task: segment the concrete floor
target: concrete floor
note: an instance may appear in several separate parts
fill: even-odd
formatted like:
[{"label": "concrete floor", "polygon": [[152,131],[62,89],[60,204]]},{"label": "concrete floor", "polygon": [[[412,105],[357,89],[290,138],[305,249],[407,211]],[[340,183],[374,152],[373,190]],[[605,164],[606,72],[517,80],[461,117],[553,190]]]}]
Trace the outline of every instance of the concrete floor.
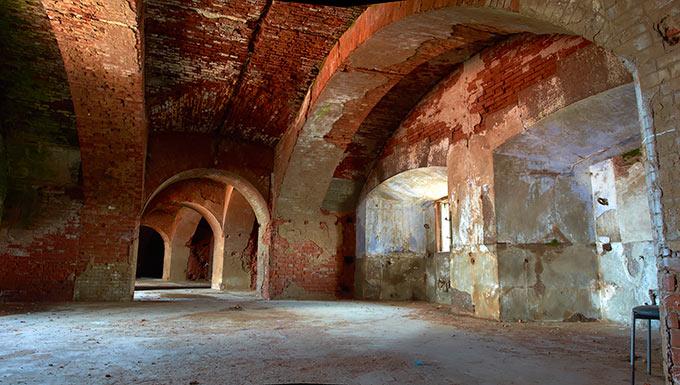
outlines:
[{"label": "concrete floor", "polygon": [[[0,304],[0,383],[63,384],[259,384],[267,383],[418,384],[629,384],[629,329],[622,325],[607,323],[520,323],[506,324],[449,315],[444,308],[424,303],[281,301],[256,301],[251,293],[225,293],[204,289],[139,291],[133,303],[74,303],[43,305]],[[653,377],[644,375],[644,357],[638,360],[638,384],[662,384],[658,330],[655,331]],[[644,338],[639,338],[640,355],[644,356]]]}]

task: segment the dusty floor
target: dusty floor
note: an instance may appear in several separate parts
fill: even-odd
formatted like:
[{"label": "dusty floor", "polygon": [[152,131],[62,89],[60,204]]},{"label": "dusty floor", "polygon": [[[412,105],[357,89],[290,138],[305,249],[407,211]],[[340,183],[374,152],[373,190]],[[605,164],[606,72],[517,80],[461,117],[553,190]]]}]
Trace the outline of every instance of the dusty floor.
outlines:
[{"label": "dusty floor", "polygon": [[137,279],[135,283],[135,290],[141,291],[144,290],[152,290],[175,289],[209,288],[211,287],[210,282],[204,281],[199,281],[179,282],[181,283],[166,281],[161,279],[145,278]]},{"label": "dusty floor", "polygon": [[[349,301],[327,302],[299,301],[256,301],[251,293],[221,293],[204,288],[138,292],[133,303],[76,303],[45,305],[0,305],[0,383],[67,384],[259,384],[269,383],[404,384],[629,384],[629,329],[622,325],[603,323],[539,323],[505,324],[450,315],[436,305],[421,303],[384,303]],[[653,377],[644,375],[644,358],[638,360],[638,384],[662,384],[658,330],[655,331]],[[644,333],[640,333],[638,354],[644,357]]]}]

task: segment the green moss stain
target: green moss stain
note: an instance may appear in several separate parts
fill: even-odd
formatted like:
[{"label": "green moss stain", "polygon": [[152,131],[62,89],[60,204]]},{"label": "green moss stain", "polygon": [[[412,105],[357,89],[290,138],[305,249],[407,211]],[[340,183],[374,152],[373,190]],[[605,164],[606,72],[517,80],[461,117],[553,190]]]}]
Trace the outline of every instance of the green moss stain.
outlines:
[{"label": "green moss stain", "polygon": [[623,154],[622,157],[625,160],[627,160],[641,156],[641,149],[639,148],[634,150],[633,150]]},{"label": "green moss stain", "polygon": [[617,162],[620,167],[624,167],[624,168],[632,165],[636,163],[637,162],[641,161],[642,153],[640,148],[633,150],[625,153],[620,156],[620,162]]},{"label": "green moss stain", "polygon": [[321,119],[331,110],[331,105],[329,104],[324,104],[319,110],[314,120],[314,123],[318,122]]},{"label": "green moss stain", "polygon": [[374,6],[376,4],[374,4],[370,5],[358,6],[353,9],[352,14],[349,19],[345,25],[344,29],[342,31],[343,33],[347,31],[348,29],[355,25],[356,22],[363,12],[370,7]]},{"label": "green moss stain", "polygon": [[20,179],[29,180],[27,179],[49,181],[56,179],[57,175],[56,165],[49,156],[48,149],[44,146],[25,144],[11,145],[8,151],[8,156],[12,161],[12,166],[9,172],[9,178],[15,180]]},{"label": "green moss stain", "polygon": [[551,246],[559,246],[560,244],[560,242],[556,239],[552,239],[551,241],[547,242],[546,241],[546,245]]}]

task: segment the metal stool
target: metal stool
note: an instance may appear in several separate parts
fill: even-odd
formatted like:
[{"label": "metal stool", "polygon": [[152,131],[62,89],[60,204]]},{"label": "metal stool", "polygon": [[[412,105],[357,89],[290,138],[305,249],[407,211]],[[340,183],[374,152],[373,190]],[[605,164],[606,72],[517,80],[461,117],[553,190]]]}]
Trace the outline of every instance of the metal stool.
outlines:
[{"label": "metal stool", "polygon": [[632,310],[631,342],[631,384],[635,385],[635,327],[637,319],[644,319],[648,320],[647,360],[647,373],[651,375],[651,320],[655,319],[658,320],[660,319],[659,307],[656,305],[635,306]]}]

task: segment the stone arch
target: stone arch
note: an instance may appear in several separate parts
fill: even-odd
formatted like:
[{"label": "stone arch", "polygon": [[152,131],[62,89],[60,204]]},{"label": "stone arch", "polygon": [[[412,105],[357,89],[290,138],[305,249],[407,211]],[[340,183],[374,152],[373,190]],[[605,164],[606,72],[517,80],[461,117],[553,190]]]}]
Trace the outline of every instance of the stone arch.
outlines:
[{"label": "stone arch", "polygon": [[148,198],[142,212],[146,209],[148,205],[158,193],[170,185],[183,180],[191,179],[204,178],[230,185],[239,191],[248,201],[251,205],[259,222],[264,225],[269,224],[270,216],[269,209],[266,201],[262,195],[253,184],[237,174],[228,171],[211,169],[194,169],[181,172],[169,178],[155,189],[153,193]]},{"label": "stone arch", "polygon": [[139,225],[141,226],[139,227],[149,227],[160,235],[164,242],[169,243],[169,238],[167,234],[162,229],[157,226],[152,224],[143,223]]},{"label": "stone arch", "polygon": [[[155,189],[148,198],[142,212],[148,208],[150,203],[158,194],[172,184],[189,179],[207,179],[231,186],[243,195],[252,208],[259,225],[258,233],[257,262],[257,276],[256,291],[258,295],[268,299],[267,279],[269,254],[265,242],[265,238],[270,221],[270,214],[267,202],[257,188],[251,183],[237,174],[228,171],[211,169],[192,169],[177,174],[169,178]],[[222,238],[222,228],[219,221],[206,209],[196,203],[188,202],[179,203],[198,212],[206,211],[212,219],[208,219],[206,213],[206,220],[210,223],[216,237]],[[214,228],[219,228],[219,232],[215,232]],[[224,243],[220,247],[223,249]]]},{"label": "stone arch", "polygon": [[[278,164],[273,177],[273,214],[276,221],[286,221],[301,213],[311,218],[317,217],[327,200],[325,196],[329,190],[348,190],[347,186],[332,186],[334,173],[353,135],[377,103],[408,71],[442,51],[437,49],[437,39],[449,33],[456,24],[465,23],[496,28],[508,32],[563,33],[579,35],[611,51],[625,61],[634,78],[654,239],[658,257],[678,255],[668,244],[677,245],[680,238],[676,217],[663,218],[680,208],[680,196],[671,188],[678,176],[673,166],[677,161],[677,99],[672,95],[677,92],[678,75],[670,69],[678,63],[677,51],[659,29],[653,30],[668,14],[677,13],[680,4],[673,2],[664,6],[614,5],[607,7],[598,2],[564,5],[557,0],[544,2],[522,0],[510,2],[434,1],[411,0],[397,3],[381,4],[368,8],[340,39],[328,56],[315,82],[308,92],[295,122],[285,134],[277,149]],[[675,282],[680,265],[675,258],[659,260],[660,276],[667,276]],[[666,353],[670,351],[669,333],[663,322]],[[316,158],[314,164],[305,160],[310,154]],[[419,24],[409,31],[408,25],[421,20]],[[669,286],[668,293],[676,291],[674,284]],[[385,38],[391,33],[395,39],[391,42]],[[667,368],[669,374],[673,362],[669,360]],[[662,319],[668,315],[662,309]]]}]

